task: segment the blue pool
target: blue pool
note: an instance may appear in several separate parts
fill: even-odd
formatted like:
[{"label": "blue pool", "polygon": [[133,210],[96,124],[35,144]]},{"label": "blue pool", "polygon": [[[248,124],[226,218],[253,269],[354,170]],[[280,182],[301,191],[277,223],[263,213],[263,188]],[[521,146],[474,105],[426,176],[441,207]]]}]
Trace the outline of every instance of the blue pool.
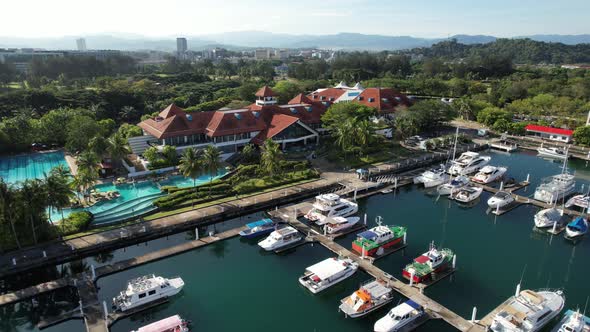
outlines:
[{"label": "blue pool", "polygon": [[48,174],[51,169],[59,165],[68,166],[62,151],[57,151],[53,152],[47,152],[0,157],[0,176],[8,183],[15,183],[24,181],[27,179],[39,179],[44,178],[44,174]]}]

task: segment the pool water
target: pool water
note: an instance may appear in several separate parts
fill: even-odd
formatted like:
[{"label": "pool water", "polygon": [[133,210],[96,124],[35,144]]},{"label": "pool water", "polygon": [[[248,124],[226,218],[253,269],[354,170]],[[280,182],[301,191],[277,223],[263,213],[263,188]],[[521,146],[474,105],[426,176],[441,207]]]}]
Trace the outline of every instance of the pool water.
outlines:
[{"label": "pool water", "polygon": [[5,182],[12,183],[22,182],[28,179],[40,179],[44,178],[44,175],[49,173],[52,168],[61,165],[69,168],[62,151],[55,151],[53,152],[47,152],[0,157],[0,177],[4,179]]}]

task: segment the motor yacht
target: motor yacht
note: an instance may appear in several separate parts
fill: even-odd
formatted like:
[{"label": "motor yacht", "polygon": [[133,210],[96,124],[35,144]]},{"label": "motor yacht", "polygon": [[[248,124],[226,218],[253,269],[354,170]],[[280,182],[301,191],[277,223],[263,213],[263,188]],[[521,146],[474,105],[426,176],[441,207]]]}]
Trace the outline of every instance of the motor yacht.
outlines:
[{"label": "motor yacht", "polygon": [[488,199],[487,203],[489,207],[494,209],[501,208],[502,208],[514,202],[514,198],[511,194],[511,193],[504,191],[499,191],[490,198]]},{"label": "motor yacht", "polygon": [[482,156],[478,153],[469,151],[463,153],[459,158],[451,162],[452,163],[449,169],[449,174],[454,175],[467,175],[478,171],[489,163],[492,157],[486,156]]},{"label": "motor yacht", "polygon": [[480,197],[484,189],[480,187],[467,185],[465,187],[458,189],[451,193],[450,198],[462,203],[468,203],[473,201]]},{"label": "motor yacht", "polygon": [[412,326],[418,321],[425,316],[425,312],[422,306],[411,300],[409,300],[392,309],[383,317],[378,320],[374,325],[374,332],[395,332],[403,330],[410,331]]},{"label": "motor yacht", "polygon": [[590,206],[590,195],[586,195],[580,194],[581,195],[576,195],[569,199],[565,204],[565,208],[578,207],[587,210]]},{"label": "motor yacht", "polygon": [[578,309],[578,311],[567,310],[563,318],[555,327],[551,332],[590,332],[590,318],[580,313]]},{"label": "motor yacht", "polygon": [[414,184],[423,184],[425,188],[429,188],[438,186],[444,183],[449,180],[449,176],[446,172],[446,169],[444,165],[440,165],[440,167],[431,169],[424,172],[420,175],[414,178]]},{"label": "motor yacht", "polygon": [[113,308],[118,311],[125,311],[154,301],[173,296],[180,292],[184,285],[184,281],[179,277],[168,279],[152,274],[133,279],[128,282],[126,290],[121,292],[120,294],[113,298]]},{"label": "motor yacht", "polygon": [[507,167],[499,167],[488,165],[481,169],[478,173],[471,178],[472,181],[479,183],[485,184],[493,182],[498,180],[502,178],[507,171]]},{"label": "motor yacht", "polygon": [[358,263],[349,258],[329,258],[306,268],[304,275],[299,278],[299,283],[315,294],[320,292],[346,279],[354,274],[358,268]]},{"label": "motor yacht", "polygon": [[288,227],[281,228],[271,232],[269,236],[257,244],[266,251],[271,251],[279,249],[290,245],[295,243],[299,241],[303,238],[301,234],[294,228],[290,226],[286,226]]},{"label": "motor yacht", "polygon": [[316,196],[315,201],[311,210],[305,216],[308,220],[316,222],[317,225],[321,225],[325,224],[325,219],[328,217],[345,217],[350,216],[358,212],[358,205],[357,203],[341,198],[338,194],[330,193]]},{"label": "motor yacht", "polygon": [[566,225],[566,237],[571,238],[576,238],[585,235],[588,231],[588,220],[581,216],[576,218],[571,222]]},{"label": "motor yacht", "polygon": [[412,282],[419,283],[431,280],[435,277],[436,273],[442,272],[452,268],[452,262],[454,255],[453,251],[449,249],[437,249],[433,242],[431,243],[428,251],[414,259],[410,264],[406,265],[402,272],[403,277],[412,281]]},{"label": "motor yacht", "polygon": [[183,319],[178,315],[172,316],[150,324],[144,326],[131,332],[189,332],[189,322]]},{"label": "motor yacht", "polygon": [[551,158],[556,159],[566,159],[569,157],[566,149],[559,148],[555,147],[551,147],[547,148],[542,146],[537,149],[537,151],[539,156]]},{"label": "motor yacht", "polygon": [[565,303],[565,299],[561,291],[540,290],[540,291],[524,290],[517,295],[510,298],[500,309],[493,319],[490,330],[496,332],[531,332],[540,330],[555,317],[556,317],[563,308]]},{"label": "motor yacht", "polygon": [[258,221],[246,224],[247,228],[239,233],[240,236],[246,238],[252,238],[257,237],[268,234],[275,230],[276,224],[270,219],[266,218]]},{"label": "motor yacht", "polygon": [[552,203],[563,199],[573,193],[575,189],[575,176],[567,173],[562,173],[543,180],[543,181],[536,189],[534,195],[534,199],[551,204]]},{"label": "motor yacht", "polygon": [[360,255],[363,256],[378,256],[385,252],[386,249],[391,248],[401,243],[405,236],[407,230],[404,226],[384,225],[381,224],[381,220],[380,216],[377,220],[378,226],[357,234],[357,238],[352,242],[352,249]]},{"label": "motor yacht", "polygon": [[552,208],[544,209],[535,214],[534,218],[535,226],[538,228],[544,228],[553,227],[553,225],[561,220],[562,216],[562,212],[554,207]]},{"label": "motor yacht", "polygon": [[326,219],[327,221],[324,226],[327,234],[335,234],[340,233],[356,225],[360,221],[360,217],[353,216],[351,217],[333,217]]},{"label": "motor yacht", "polygon": [[440,185],[437,189],[438,194],[442,196],[449,195],[455,191],[463,187],[469,183],[469,179],[467,177],[463,176],[458,176],[450,181],[450,182]]},{"label": "motor yacht", "polygon": [[339,306],[339,310],[345,313],[347,317],[356,318],[361,317],[385,305],[393,300],[393,292],[392,288],[388,286],[386,282],[376,279],[364,284],[356,291],[349,296],[341,300],[341,305]]}]

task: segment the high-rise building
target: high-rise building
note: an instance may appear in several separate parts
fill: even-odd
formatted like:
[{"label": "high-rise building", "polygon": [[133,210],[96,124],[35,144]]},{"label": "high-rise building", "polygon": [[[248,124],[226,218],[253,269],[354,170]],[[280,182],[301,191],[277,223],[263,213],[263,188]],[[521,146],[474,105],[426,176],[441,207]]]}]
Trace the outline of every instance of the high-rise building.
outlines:
[{"label": "high-rise building", "polygon": [[188,49],[187,44],[187,39],[185,38],[177,38],[177,53],[180,55],[186,53]]},{"label": "high-rise building", "polygon": [[76,39],[77,50],[80,51],[86,51],[87,49],[86,42],[85,38],[78,38],[80,39]]}]

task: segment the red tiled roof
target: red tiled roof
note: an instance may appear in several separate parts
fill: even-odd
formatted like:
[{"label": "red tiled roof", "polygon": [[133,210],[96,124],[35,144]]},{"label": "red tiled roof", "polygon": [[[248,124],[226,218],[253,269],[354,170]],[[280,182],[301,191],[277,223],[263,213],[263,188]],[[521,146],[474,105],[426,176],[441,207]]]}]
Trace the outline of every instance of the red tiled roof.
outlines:
[{"label": "red tiled roof", "polygon": [[311,104],[312,102],[312,100],[310,99],[302,93],[300,93],[289,101],[288,104],[292,105],[293,104]]},{"label": "red tiled roof", "polygon": [[299,121],[297,117],[281,114],[274,114],[270,120],[268,124],[266,129],[260,132],[252,141],[256,144],[262,144],[266,139],[271,138],[275,136],[290,126]]},{"label": "red tiled roof", "polygon": [[528,131],[543,132],[541,133],[555,134],[568,136],[572,136],[573,134],[573,130],[570,130],[558,128],[544,126],[529,124],[524,128]]},{"label": "red tiled roof", "polygon": [[367,88],[353,100],[354,101],[367,106],[376,108],[381,114],[386,113],[392,113],[402,108],[408,107],[411,105],[411,101],[404,95],[390,88]]},{"label": "red tiled roof", "polygon": [[321,122],[321,116],[326,112],[326,108],[320,105],[313,103],[314,104],[290,105],[285,105],[277,106],[273,108],[274,112],[296,117],[304,123],[307,124],[315,124]]},{"label": "red tiled roof", "polygon": [[153,119],[148,119],[138,124],[140,127],[151,135],[159,139],[177,136],[186,136],[194,134],[202,134],[206,132],[207,125],[208,125],[213,114],[213,112],[196,112],[188,114],[178,106],[172,104],[158,114],[160,115]]},{"label": "red tiled roof", "polygon": [[212,137],[242,133],[246,132],[261,131],[265,129],[266,125],[262,117],[249,110],[241,110],[237,111],[215,111],[207,128],[207,135]]},{"label": "red tiled roof", "polygon": [[268,86],[264,86],[256,92],[255,96],[258,97],[267,97],[276,96],[276,95]]},{"label": "red tiled roof", "polygon": [[318,92],[314,92],[308,96],[309,99],[314,102],[327,102],[331,103],[335,102],[338,98],[344,94],[346,90],[342,89],[334,88],[328,88]]}]

